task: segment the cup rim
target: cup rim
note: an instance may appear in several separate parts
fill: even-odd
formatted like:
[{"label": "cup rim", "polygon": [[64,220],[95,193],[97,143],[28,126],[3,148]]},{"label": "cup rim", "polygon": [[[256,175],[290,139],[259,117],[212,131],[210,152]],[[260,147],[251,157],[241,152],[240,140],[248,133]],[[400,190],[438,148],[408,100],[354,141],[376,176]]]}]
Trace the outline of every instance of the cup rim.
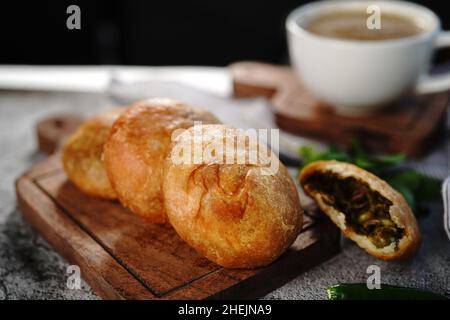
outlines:
[{"label": "cup rim", "polygon": [[[286,28],[288,32],[294,35],[308,37],[332,44],[339,45],[373,46],[386,45],[396,46],[428,39],[438,34],[441,30],[441,22],[438,16],[431,10],[424,6],[410,2],[394,0],[395,1],[377,0],[372,1],[366,0],[362,1],[358,0],[324,0],[302,5],[293,10],[288,16],[286,20]],[[400,38],[393,39],[373,40],[369,41],[337,38],[328,37],[312,33],[303,27],[297,22],[300,16],[313,11],[318,12],[327,7],[349,6],[354,4],[359,6],[378,5],[387,5],[388,7],[401,9],[401,7],[407,8],[419,11],[425,16],[427,16],[433,20],[434,28],[421,32],[416,35]]]}]

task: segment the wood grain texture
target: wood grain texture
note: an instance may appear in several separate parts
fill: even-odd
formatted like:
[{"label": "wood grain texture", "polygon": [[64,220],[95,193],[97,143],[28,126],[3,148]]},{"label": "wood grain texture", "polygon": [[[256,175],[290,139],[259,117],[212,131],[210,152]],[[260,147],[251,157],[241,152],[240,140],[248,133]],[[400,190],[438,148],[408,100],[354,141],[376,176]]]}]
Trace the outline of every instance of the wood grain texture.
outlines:
[{"label": "wood grain texture", "polygon": [[449,101],[449,92],[419,96],[409,96],[400,100],[395,104],[373,114],[354,117],[347,117],[335,113],[332,106],[326,105],[317,100],[300,82],[290,68],[254,62],[238,62],[229,66],[233,82],[234,96],[241,97],[264,96],[270,99],[278,126],[283,129],[295,134],[320,140],[330,143],[348,145],[357,138],[372,150],[387,152],[402,152],[410,156],[420,156],[430,145],[435,135],[443,125]]},{"label": "wood grain texture", "polygon": [[229,270],[216,265],[198,254],[178,237],[171,227],[149,224],[131,214],[117,202],[95,199],[84,194],[69,182],[60,165],[57,154],[37,165],[17,180],[16,189],[19,206],[25,217],[63,257],[73,264],[79,265],[84,279],[88,282],[99,296],[106,299],[185,299],[258,298],[268,293],[301,273],[336,254],[339,249],[339,233],[336,227],[320,214],[318,217],[306,216],[303,229],[296,241],[286,253],[268,267],[252,270]]},{"label": "wood grain texture", "polygon": [[53,153],[58,150],[64,141],[80,126],[83,121],[81,117],[73,115],[69,115],[56,115],[51,117],[47,117],[38,122],[36,126],[36,133],[38,144],[39,150],[43,152],[48,155]]}]

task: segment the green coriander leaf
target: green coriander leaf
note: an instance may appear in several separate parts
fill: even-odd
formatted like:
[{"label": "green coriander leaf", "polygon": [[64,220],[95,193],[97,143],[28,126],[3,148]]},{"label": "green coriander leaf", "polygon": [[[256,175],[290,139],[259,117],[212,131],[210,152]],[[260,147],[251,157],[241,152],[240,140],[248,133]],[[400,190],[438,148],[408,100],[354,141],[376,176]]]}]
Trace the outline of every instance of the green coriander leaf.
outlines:
[{"label": "green coriander leaf", "polygon": [[376,157],[375,156],[375,160],[379,165],[386,166],[390,166],[397,165],[403,163],[406,159],[405,155],[403,154],[393,154],[391,155],[384,155]]},{"label": "green coriander leaf", "polygon": [[402,180],[397,177],[396,177],[392,179],[386,178],[386,182],[393,188],[399,192],[405,199],[408,204],[415,213],[417,208],[417,206],[416,199],[414,190],[408,184],[406,181]]},{"label": "green coriander leaf", "polygon": [[400,192],[416,214],[423,212],[424,202],[435,201],[440,197],[440,181],[423,175],[417,172],[410,170],[398,170],[398,165],[404,162],[406,158],[404,154],[379,155],[375,156],[368,153],[359,141],[355,139],[347,150],[332,146],[322,152],[318,152],[311,146],[302,146],[299,151],[303,161],[303,166],[319,160],[336,160],[351,163],[371,172],[385,180],[395,189]]}]

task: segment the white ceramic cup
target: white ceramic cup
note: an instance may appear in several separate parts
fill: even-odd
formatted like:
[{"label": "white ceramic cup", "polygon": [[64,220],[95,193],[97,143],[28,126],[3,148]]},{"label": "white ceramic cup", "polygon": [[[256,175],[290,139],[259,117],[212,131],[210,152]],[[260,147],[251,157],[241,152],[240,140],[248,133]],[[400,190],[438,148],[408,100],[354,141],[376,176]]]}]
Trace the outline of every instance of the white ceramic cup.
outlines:
[{"label": "white ceramic cup", "polygon": [[[353,115],[364,113],[388,104],[412,89],[419,93],[430,93],[450,89],[450,74],[431,76],[427,74],[433,50],[441,47],[450,46],[450,32],[442,32],[439,18],[431,11],[423,6],[401,1],[323,1],[311,3],[295,9],[288,17],[286,23],[289,49],[291,61],[301,80],[317,98],[335,107],[338,112]],[[409,37],[386,40],[364,41],[339,39],[317,35],[305,30],[309,23],[319,15],[339,10],[358,9],[366,10],[369,5],[376,5],[380,7],[382,25],[383,12],[396,13],[413,19],[425,31]]]}]

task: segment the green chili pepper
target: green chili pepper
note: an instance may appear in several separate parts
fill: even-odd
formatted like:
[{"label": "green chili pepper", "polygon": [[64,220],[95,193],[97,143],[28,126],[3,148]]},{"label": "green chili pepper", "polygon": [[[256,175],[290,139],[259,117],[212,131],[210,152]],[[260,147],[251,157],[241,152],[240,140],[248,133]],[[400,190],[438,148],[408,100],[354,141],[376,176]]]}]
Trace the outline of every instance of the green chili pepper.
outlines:
[{"label": "green chili pepper", "polygon": [[380,289],[368,289],[366,283],[355,283],[351,284],[339,284],[331,286],[327,289],[328,299],[331,300],[447,300],[448,298],[442,295],[422,290],[411,288],[407,288],[388,285],[384,285],[382,284]]}]

